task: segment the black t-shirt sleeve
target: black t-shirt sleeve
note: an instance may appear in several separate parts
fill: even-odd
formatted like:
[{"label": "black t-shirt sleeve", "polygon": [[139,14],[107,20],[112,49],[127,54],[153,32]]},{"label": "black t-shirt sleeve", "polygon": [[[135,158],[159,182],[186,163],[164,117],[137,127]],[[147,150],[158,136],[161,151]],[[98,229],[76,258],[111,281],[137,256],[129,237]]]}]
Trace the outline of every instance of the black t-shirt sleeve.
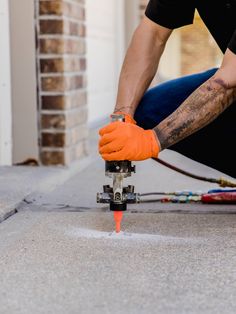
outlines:
[{"label": "black t-shirt sleeve", "polygon": [[194,18],[195,8],[194,1],[188,0],[150,0],[148,4],[146,9],[145,14],[149,19],[158,24],[169,29],[173,29],[181,27],[185,25],[192,24]]},{"label": "black t-shirt sleeve", "polygon": [[229,43],[228,47],[232,52],[236,54],[236,29]]}]

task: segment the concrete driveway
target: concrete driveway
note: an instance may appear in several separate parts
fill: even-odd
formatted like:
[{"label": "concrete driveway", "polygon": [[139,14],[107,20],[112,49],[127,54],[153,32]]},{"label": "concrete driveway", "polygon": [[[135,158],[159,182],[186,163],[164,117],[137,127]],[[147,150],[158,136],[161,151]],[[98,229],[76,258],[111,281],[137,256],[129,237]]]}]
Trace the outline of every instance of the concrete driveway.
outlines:
[{"label": "concrete driveway", "polygon": [[[0,302],[0,313],[18,314],[45,313],[135,313],[236,313],[236,215],[236,206],[169,204],[159,204],[155,203],[135,205],[130,205],[122,223],[122,233],[118,235],[113,232],[114,227],[112,214],[108,210],[107,206],[96,204],[96,192],[101,191],[103,184],[111,182],[104,175],[104,163],[99,159],[51,191],[35,192],[29,195],[17,208],[17,213],[0,224]],[[217,186],[191,179],[168,170],[152,161],[137,163],[137,172],[126,182],[135,184],[137,192],[189,189],[206,191]],[[197,173],[217,177],[223,175],[216,171],[167,151],[163,157]]]}]

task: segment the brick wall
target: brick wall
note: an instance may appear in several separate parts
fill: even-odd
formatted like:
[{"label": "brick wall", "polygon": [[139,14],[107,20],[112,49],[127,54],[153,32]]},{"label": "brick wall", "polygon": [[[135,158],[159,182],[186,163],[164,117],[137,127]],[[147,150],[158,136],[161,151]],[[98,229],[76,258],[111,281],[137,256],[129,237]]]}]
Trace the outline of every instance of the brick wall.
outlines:
[{"label": "brick wall", "polygon": [[37,59],[38,75],[38,96],[40,157],[42,165],[67,165],[81,158],[87,154],[87,144],[88,130],[87,126],[86,85],[86,48],[85,35],[86,31],[85,22],[85,0],[36,0],[36,6]]}]

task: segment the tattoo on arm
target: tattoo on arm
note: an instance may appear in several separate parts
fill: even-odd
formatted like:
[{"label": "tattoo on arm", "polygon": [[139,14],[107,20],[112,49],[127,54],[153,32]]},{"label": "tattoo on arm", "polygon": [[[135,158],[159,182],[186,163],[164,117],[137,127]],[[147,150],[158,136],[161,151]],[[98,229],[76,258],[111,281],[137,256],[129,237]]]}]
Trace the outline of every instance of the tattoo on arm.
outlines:
[{"label": "tattoo on arm", "polygon": [[214,120],[228,107],[236,100],[236,88],[230,88],[221,80],[213,77],[206,82],[190,95],[177,110],[164,120],[156,127],[154,129],[160,142],[161,148],[162,150],[171,146],[199,130]]}]

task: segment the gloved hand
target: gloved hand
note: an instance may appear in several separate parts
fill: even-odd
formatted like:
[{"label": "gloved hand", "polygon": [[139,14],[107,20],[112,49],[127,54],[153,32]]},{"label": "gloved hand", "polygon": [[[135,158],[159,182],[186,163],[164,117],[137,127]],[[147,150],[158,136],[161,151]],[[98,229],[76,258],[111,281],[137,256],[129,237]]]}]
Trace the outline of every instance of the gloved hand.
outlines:
[{"label": "gloved hand", "polygon": [[160,150],[157,137],[153,130],[145,130],[138,126],[134,124],[123,122],[113,122],[106,126],[102,128],[99,132],[101,138],[99,142],[99,152],[104,160],[111,161],[118,160],[122,160],[139,161],[154,157],[157,158]]}]

